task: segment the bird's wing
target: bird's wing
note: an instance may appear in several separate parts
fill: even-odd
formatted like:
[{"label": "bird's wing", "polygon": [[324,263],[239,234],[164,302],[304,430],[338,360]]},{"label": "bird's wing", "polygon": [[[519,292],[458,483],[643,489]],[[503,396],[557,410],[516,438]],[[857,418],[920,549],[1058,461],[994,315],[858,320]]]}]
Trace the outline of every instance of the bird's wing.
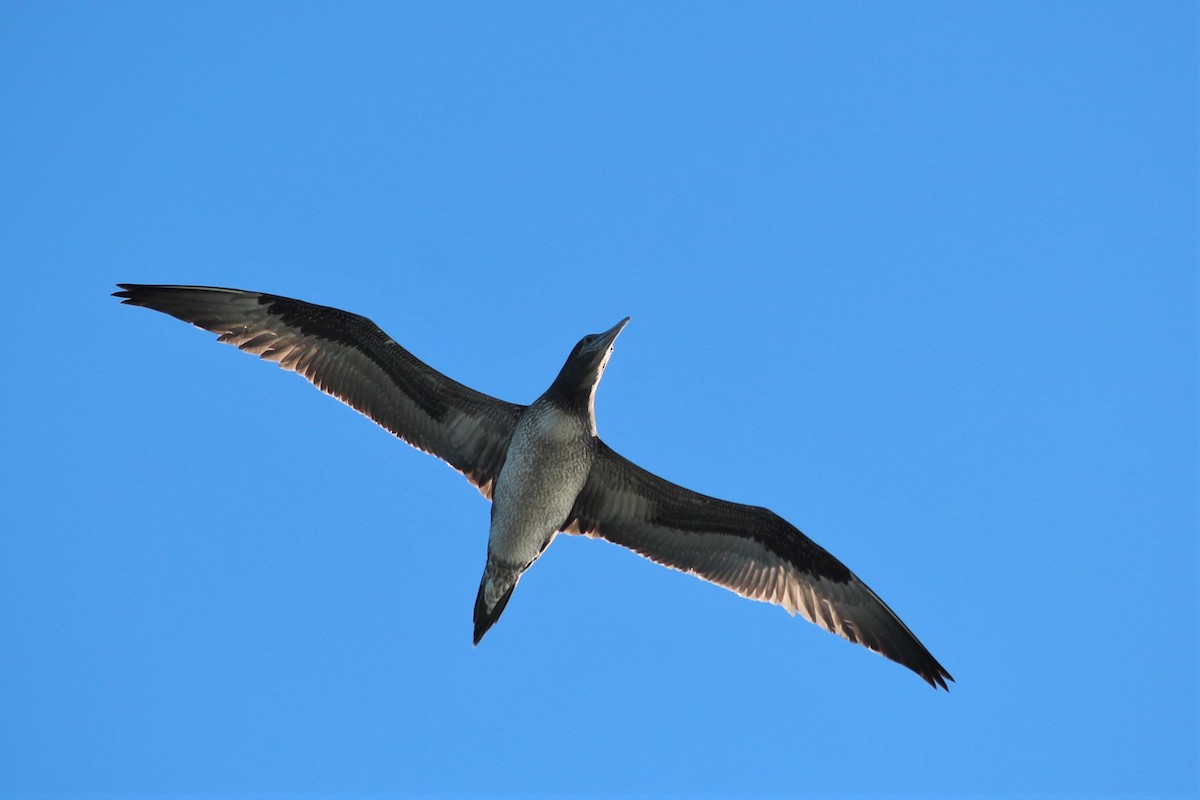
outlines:
[{"label": "bird's wing", "polygon": [[503,463],[513,428],[523,407],[504,402],[461,385],[421,362],[365,317],[333,308],[268,294],[210,287],[119,284],[124,303],[154,309],[218,334],[220,340],[300,374],[318,388],[359,411],[406,442],[449,463],[489,498]]},{"label": "bird's wing", "polygon": [[913,670],[932,686],[945,688],[952,678],[880,598],[839,561],[775,513],[766,509],[732,503],[696,493],[671,483],[635,465],[597,439],[598,451],[586,484],[577,498],[565,531],[600,538],[624,546],[657,563],[695,575],[751,599],[773,603],[855,643],[859,643]]}]

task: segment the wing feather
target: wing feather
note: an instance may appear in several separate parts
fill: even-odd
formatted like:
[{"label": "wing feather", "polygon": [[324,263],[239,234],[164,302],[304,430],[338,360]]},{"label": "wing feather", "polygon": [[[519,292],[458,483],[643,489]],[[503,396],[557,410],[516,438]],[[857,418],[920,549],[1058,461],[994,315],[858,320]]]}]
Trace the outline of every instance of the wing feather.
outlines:
[{"label": "wing feather", "polygon": [[127,304],[151,308],[217,334],[218,339],[300,375],[324,392],[349,405],[406,442],[449,463],[489,498],[503,463],[511,433],[523,406],[507,403],[459,384],[415,358],[364,316],[275,295],[212,287],[119,284],[122,291],[113,293]]},{"label": "wing feather", "polygon": [[751,599],[776,604],[793,614],[797,613],[826,630],[879,653],[913,670],[931,685],[945,689],[951,676],[875,593],[838,560],[782,518],[767,509],[728,502],[696,493],[664,480],[626,460],[597,439],[598,452],[588,479],[577,500],[564,530],[614,542],[660,564],[695,575]]}]

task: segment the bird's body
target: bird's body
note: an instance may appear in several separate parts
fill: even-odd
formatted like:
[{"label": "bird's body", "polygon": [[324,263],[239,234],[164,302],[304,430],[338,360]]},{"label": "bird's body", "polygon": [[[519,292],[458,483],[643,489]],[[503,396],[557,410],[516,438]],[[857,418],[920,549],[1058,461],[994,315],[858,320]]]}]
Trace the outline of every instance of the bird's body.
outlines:
[{"label": "bird's body", "polygon": [[696,575],[752,599],[770,602],[909,667],[933,686],[944,688],[951,677],[898,618],[862,581],[830,554],[773,512],[701,495],[659,478],[613,452],[597,435],[594,406],[596,389],[627,317],[605,333],[586,336],[575,346],[552,385],[530,406],[503,402],[457,383],[419,361],[363,316],[269,294],[219,288],[121,284],[123,302],[155,309],[219,334],[220,340],[293,370],[409,443],[450,463],[493,502],[487,557],[474,611],[476,644],[500,616],[520,579],[560,531],[606,539],[662,564]]},{"label": "bird's body", "polygon": [[497,481],[493,499],[487,561],[475,609],[475,643],[479,641],[498,616],[521,574],[538,558],[565,523],[577,497],[587,479],[595,453],[588,428],[580,418],[543,397],[530,406],[517,423],[503,468]]},{"label": "bird's body", "polygon": [[594,456],[589,434],[578,418],[544,400],[539,400],[518,420],[509,450],[494,493],[489,548],[497,558],[510,562],[518,560],[530,562],[544,549],[549,539],[560,530],[587,478]]}]

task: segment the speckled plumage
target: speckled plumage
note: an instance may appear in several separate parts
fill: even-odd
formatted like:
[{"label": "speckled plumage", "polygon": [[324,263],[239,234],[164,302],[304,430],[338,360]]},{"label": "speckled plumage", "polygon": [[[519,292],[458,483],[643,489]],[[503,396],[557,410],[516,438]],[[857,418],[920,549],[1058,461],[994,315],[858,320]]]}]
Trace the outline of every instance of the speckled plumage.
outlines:
[{"label": "speckled plumage", "polygon": [[507,600],[523,572],[531,566],[563,527],[586,480],[595,454],[595,441],[587,420],[569,412],[544,396],[530,406],[515,427],[504,467],[496,481],[492,508],[487,561],[477,600],[475,640],[476,644],[500,615],[498,605]]}]

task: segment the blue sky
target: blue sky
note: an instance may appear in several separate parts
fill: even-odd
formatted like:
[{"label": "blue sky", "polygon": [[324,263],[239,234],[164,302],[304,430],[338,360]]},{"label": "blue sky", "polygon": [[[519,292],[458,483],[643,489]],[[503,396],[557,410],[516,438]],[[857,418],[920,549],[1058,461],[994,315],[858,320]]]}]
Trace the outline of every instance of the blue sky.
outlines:
[{"label": "blue sky", "polygon": [[[0,247],[8,269],[0,549],[0,794],[10,796],[658,795],[663,796],[1190,796],[1197,791],[1197,12],[1194,3],[708,4],[6,4],[0,11]],[[116,281],[211,284],[275,292],[361,312],[451,377],[505,399],[527,403],[546,387],[576,339],[631,314],[598,396],[600,433],[615,449],[663,476],[709,494],[772,507],[830,550],[874,587],[958,680],[946,695],[902,668],[796,619],[596,541],[561,537],[523,581],[499,624],[473,649],[470,616],[487,544],[488,504],[452,470],[409,448],[300,381],[173,320],[110,299]]]}]

